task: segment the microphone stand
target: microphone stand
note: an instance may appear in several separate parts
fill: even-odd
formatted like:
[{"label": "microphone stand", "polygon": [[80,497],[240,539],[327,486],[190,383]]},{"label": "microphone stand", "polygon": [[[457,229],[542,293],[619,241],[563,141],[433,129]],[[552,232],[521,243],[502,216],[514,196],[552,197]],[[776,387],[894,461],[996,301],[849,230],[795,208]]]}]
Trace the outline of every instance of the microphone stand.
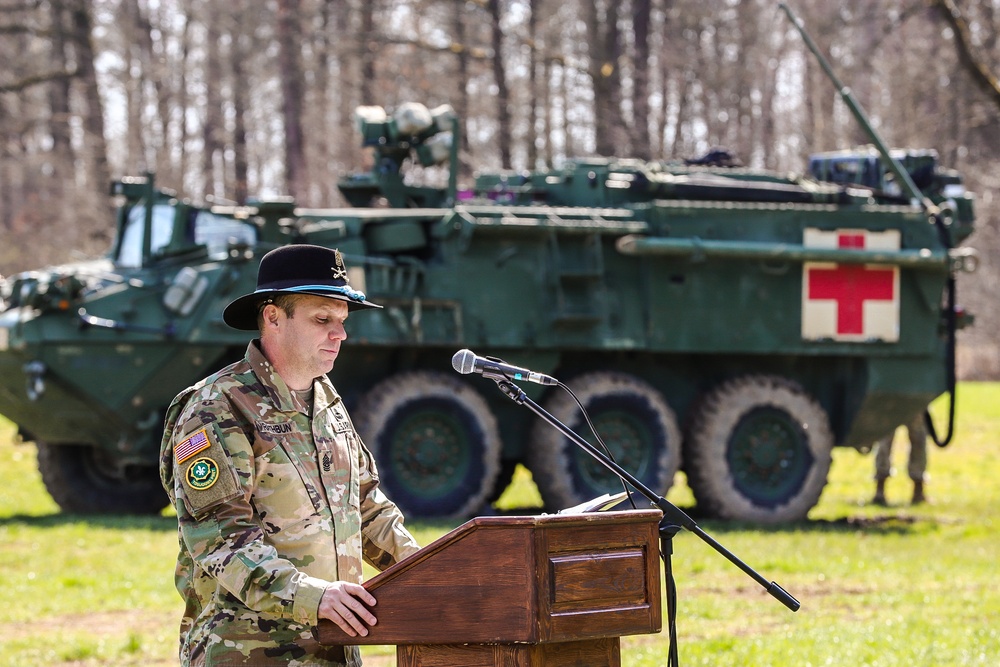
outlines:
[{"label": "microphone stand", "polygon": [[701,529],[689,515],[650,489],[634,476],[533,401],[516,385],[499,373],[484,371],[483,376],[494,380],[501,391],[518,404],[528,408],[555,428],[599,462],[637,490],[662,512],[663,516],[659,522],[660,554],[664,563],[667,586],[667,608],[669,643],[669,665],[679,665],[676,631],[676,588],[673,580],[671,560],[673,536],[682,528],[692,532],[763,587],[768,593],[794,612],[800,608],[800,602],[774,582],[770,582]]}]

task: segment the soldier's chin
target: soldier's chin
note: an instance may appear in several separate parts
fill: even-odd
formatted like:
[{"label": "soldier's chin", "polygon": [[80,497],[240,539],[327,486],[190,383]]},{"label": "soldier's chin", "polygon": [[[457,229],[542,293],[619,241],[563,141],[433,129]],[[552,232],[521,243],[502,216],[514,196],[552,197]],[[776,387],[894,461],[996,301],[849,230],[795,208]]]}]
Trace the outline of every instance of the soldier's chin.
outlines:
[{"label": "soldier's chin", "polygon": [[325,373],[329,373],[333,369],[336,360],[338,356],[338,352],[328,352],[323,355],[323,359],[321,363],[325,366]]}]

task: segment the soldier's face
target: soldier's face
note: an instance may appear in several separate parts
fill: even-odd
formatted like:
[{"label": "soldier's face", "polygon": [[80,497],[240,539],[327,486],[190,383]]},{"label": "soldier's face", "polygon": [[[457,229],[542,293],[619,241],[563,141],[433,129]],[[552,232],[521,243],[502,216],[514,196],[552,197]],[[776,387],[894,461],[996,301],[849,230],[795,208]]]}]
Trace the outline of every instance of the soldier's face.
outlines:
[{"label": "soldier's face", "polygon": [[313,379],[331,371],[340,350],[341,344],[347,337],[344,324],[348,316],[348,306],[344,302],[305,294],[296,304],[291,318],[279,308],[272,329],[279,359],[270,359],[291,389],[302,389],[310,386]]}]

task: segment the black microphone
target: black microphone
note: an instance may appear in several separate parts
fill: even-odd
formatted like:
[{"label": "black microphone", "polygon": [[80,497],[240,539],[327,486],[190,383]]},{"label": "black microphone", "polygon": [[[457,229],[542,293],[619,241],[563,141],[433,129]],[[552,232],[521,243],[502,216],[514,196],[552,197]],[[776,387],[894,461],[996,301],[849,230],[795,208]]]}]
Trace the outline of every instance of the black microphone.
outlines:
[{"label": "black microphone", "polygon": [[487,357],[480,357],[468,349],[462,349],[453,355],[452,362],[454,370],[461,374],[478,373],[490,378],[499,378],[528,381],[544,385],[559,385],[558,380],[549,376],[507,364],[501,360]]}]

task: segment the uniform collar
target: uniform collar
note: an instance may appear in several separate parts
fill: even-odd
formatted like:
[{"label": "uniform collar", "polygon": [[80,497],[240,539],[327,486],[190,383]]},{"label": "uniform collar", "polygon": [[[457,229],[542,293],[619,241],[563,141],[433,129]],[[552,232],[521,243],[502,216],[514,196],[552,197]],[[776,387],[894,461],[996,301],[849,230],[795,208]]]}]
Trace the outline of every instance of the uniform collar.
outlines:
[{"label": "uniform collar", "polygon": [[[297,412],[306,413],[310,412],[298,397],[291,391],[260,349],[259,344],[259,339],[253,339],[248,346],[245,358],[255,375],[266,390],[276,407],[283,412]],[[324,375],[314,380],[313,414],[316,414],[328,407],[337,403],[342,400],[328,377]]]}]

